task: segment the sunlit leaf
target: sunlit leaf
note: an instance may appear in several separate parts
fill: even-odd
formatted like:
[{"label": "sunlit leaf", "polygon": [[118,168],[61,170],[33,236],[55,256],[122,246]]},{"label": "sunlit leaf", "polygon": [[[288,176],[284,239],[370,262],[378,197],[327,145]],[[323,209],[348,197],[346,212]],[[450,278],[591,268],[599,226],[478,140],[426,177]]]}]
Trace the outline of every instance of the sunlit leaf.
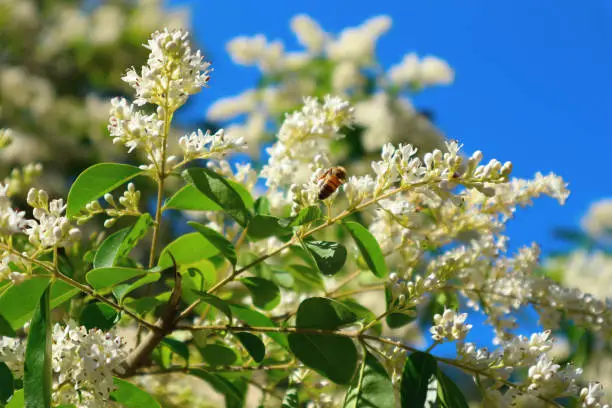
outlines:
[{"label": "sunlit leaf", "polygon": [[82,172],[71,186],[68,196],[67,202],[66,215],[71,218],[78,214],[88,203],[101,197],[106,193],[109,192],[142,173],[144,172],[137,167],[125,164],[111,163],[100,163],[92,166]]},{"label": "sunlit leaf", "polygon": [[25,401],[26,408],[32,407],[51,408],[51,402],[52,383],[51,346],[52,342],[51,329],[50,288],[48,284],[40,299],[31,321],[26,348],[24,368],[24,377],[23,381]]}]

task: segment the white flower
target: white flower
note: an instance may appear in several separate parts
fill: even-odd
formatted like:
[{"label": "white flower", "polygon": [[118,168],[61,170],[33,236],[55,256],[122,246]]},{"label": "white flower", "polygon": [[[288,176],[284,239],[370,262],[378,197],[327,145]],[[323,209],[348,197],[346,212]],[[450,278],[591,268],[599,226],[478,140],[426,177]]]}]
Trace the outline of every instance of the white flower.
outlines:
[{"label": "white flower", "polygon": [[355,176],[350,176],[342,188],[348,200],[350,208],[354,208],[373,195],[375,184],[373,178],[369,175],[359,177]]},{"label": "white flower", "polygon": [[269,161],[264,167],[261,173],[262,177],[267,178],[266,185],[271,186],[287,186],[293,183],[304,182],[304,178],[300,180],[296,177],[298,167],[313,163],[315,156],[320,156],[324,161],[329,151],[331,141],[344,137],[339,132],[342,127],[350,125],[353,120],[353,108],[348,102],[340,98],[327,95],[322,104],[316,98],[305,98],[303,108],[299,111],[287,115],[278,133],[278,140],[272,147],[267,150],[270,155]]},{"label": "white flower", "polygon": [[218,130],[215,134],[211,134],[209,130],[205,133],[198,129],[197,132],[193,132],[189,135],[182,136],[179,140],[179,145],[186,159],[203,158],[218,157],[222,157],[232,150],[241,149],[246,148],[246,143],[242,137],[235,138],[227,135],[223,129]]},{"label": "white flower", "polygon": [[596,239],[604,238],[608,239],[612,237],[612,199],[604,199],[591,204],[587,213],[583,218],[581,223],[584,230],[592,237]]},{"label": "white flower", "polygon": [[361,85],[364,81],[364,77],[359,68],[355,63],[349,61],[345,61],[339,63],[335,68],[332,75],[332,86],[335,91],[341,93]]},{"label": "white flower", "polygon": [[296,16],[291,19],[291,28],[296,35],[300,43],[306,47],[308,51],[314,54],[318,54],[323,50],[326,40],[326,33],[323,31],[318,23],[308,16],[302,14]]},{"label": "white flower", "polygon": [[459,314],[450,309],[445,309],[442,315],[438,314],[434,315],[434,323],[436,324],[429,329],[432,334],[432,338],[436,341],[444,341],[463,340],[473,325],[465,324],[465,321],[467,317],[467,313]]},{"label": "white flower", "polygon": [[419,88],[427,86],[440,85],[447,85],[453,82],[454,78],[454,72],[446,62],[434,56],[428,56],[420,60],[415,53],[411,53],[404,56],[403,60],[398,64],[390,68],[389,73],[389,77],[393,83],[399,86],[405,86],[410,85]]},{"label": "white flower", "polygon": [[140,75],[132,67],[122,79],[136,90],[135,104],[142,105],[148,102],[160,106],[165,106],[172,112],[185,103],[189,95],[197,93],[206,85],[209,79],[209,63],[204,61],[199,50],[193,53],[188,37],[188,33],[181,30],[170,30],[166,29],[152,34],[150,39],[145,47],[150,50],[147,65],[142,67]]},{"label": "white flower", "polygon": [[380,36],[390,29],[391,25],[391,19],[387,16],[379,16],[369,19],[360,26],[343,30],[337,39],[330,41],[327,45],[326,51],[329,58],[335,61],[351,61],[360,64],[367,64],[372,61],[376,42]]},{"label": "white flower", "polygon": [[609,408],[610,405],[601,403],[601,401],[604,396],[603,387],[601,383],[596,382],[592,383],[589,383],[587,387],[581,389],[579,396],[579,402],[583,408]]},{"label": "white flower", "polygon": [[72,227],[68,218],[62,215],[66,207],[62,199],[58,199],[48,202],[48,196],[46,192],[42,190],[31,189],[28,194],[28,204],[34,208],[33,214],[35,219],[25,221],[25,232],[28,236],[31,244],[42,248],[61,247],[69,245],[80,238],[80,229]]},{"label": "white flower", "polygon": [[25,225],[25,211],[17,211],[12,208],[12,203],[8,195],[8,191],[9,185],[7,185],[0,183],[0,233],[9,235],[20,232]]},{"label": "white flower", "polygon": [[253,90],[248,90],[236,96],[222,98],[218,100],[208,109],[207,116],[208,119],[214,121],[222,121],[230,119],[240,114],[251,112],[255,107],[257,103],[257,93]]},{"label": "white flower", "polygon": [[14,377],[18,379],[23,377],[24,370],[26,344],[23,340],[7,337],[0,337],[0,362],[4,362],[11,371]]}]

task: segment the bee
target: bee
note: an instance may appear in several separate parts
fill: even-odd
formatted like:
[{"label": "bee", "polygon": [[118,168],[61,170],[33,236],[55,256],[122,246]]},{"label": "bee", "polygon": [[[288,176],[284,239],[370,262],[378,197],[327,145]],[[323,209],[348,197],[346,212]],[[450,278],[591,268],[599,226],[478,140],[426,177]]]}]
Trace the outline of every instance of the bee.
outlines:
[{"label": "bee", "polygon": [[345,168],[340,166],[336,166],[329,169],[321,176],[319,177],[318,181],[322,181],[320,184],[320,188],[318,196],[319,200],[324,200],[332,194],[338,189],[340,185],[344,184],[346,180],[346,172]]}]

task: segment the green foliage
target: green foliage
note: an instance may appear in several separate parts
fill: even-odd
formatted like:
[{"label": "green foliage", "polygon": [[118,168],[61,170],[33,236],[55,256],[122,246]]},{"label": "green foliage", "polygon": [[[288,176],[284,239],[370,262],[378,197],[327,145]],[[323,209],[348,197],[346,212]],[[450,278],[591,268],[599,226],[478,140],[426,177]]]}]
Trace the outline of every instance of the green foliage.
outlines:
[{"label": "green foliage", "polygon": [[66,214],[69,217],[74,217],[90,202],[99,198],[142,173],[144,172],[137,167],[125,164],[111,163],[100,163],[92,166],[82,172],[72,185],[68,196]]},{"label": "green foliage", "polygon": [[23,383],[24,387],[25,405],[26,408],[51,408],[52,378],[51,351],[52,338],[51,331],[50,288],[48,284],[40,299],[31,321],[27,342],[24,367],[24,378]]},{"label": "green foliage", "polygon": [[111,393],[111,399],[119,403],[126,408],[161,408],[160,404],[146,392],[129,382],[119,378],[114,378],[114,383],[116,390]]},{"label": "green foliage", "polygon": [[118,312],[110,306],[104,303],[97,302],[93,302],[86,305],[81,312],[79,323],[88,329],[97,328],[106,331],[113,327],[117,321],[119,316]]},{"label": "green foliage", "polygon": [[3,406],[13,394],[14,390],[14,381],[12,373],[8,367],[4,362],[0,362],[0,406]]},{"label": "green foliage", "polygon": [[6,406],[6,408],[24,408],[25,406],[25,400],[24,391],[25,390],[21,389],[20,390],[16,390],[13,395],[9,402]]},{"label": "green foliage", "polygon": [[292,230],[284,223],[282,219],[268,215],[264,215],[256,214],[249,224],[247,232],[250,238],[256,241],[274,236],[276,236],[280,238],[288,236],[292,234]]},{"label": "green foliage", "polygon": [[300,210],[298,214],[292,217],[282,220],[280,224],[291,227],[299,226],[313,222],[322,218],[323,214],[318,206],[310,206]]},{"label": "green foliage", "polygon": [[430,354],[422,352],[414,352],[407,357],[402,374],[400,394],[402,407],[422,407],[425,403],[427,395],[429,382],[431,378],[435,376],[438,371],[437,362],[434,357]]},{"label": "green foliage", "polygon": [[151,216],[147,213],[140,216],[134,225],[115,232],[105,239],[98,249],[95,256],[93,263],[94,268],[99,268],[116,266],[121,259],[129,255],[129,253],[146,234],[153,223]]},{"label": "green foliage", "polygon": [[209,294],[203,291],[196,291],[192,291],[199,296],[202,301],[214,307],[224,313],[229,319],[230,325],[233,317],[232,310],[229,303],[211,294]]},{"label": "green foliage", "polygon": [[321,274],[316,271],[310,267],[303,265],[295,264],[290,266],[286,269],[291,275],[294,279],[298,281],[310,289],[317,290],[324,290],[324,283]]},{"label": "green foliage", "polygon": [[170,243],[165,247],[160,256],[158,263],[158,268],[165,269],[172,266],[172,259],[169,254],[170,252],[174,257],[178,265],[183,268],[194,265],[203,260],[212,257],[220,252],[211,242],[198,232],[194,232],[183,235]]},{"label": "green foliage", "polygon": [[395,408],[395,395],[392,383],[385,369],[372,354],[366,351],[359,374],[355,376],[346,394],[344,404],[344,408]]},{"label": "green foliage", "polygon": [[[250,326],[265,327],[277,327],[277,325],[269,318],[261,313],[244,306],[231,304],[230,307],[234,316],[238,319]],[[270,332],[265,334],[285,349],[289,349],[289,346],[286,335],[282,333],[274,333]]]},{"label": "green foliage", "polygon": [[247,225],[251,217],[248,207],[252,207],[253,201],[250,195],[246,198],[240,195],[234,186],[218,174],[208,169],[202,168],[194,168],[186,170],[183,174],[184,179],[195,187],[208,198],[218,205],[237,222],[244,227]]},{"label": "green foliage", "polygon": [[438,399],[442,408],[470,408],[463,394],[459,388],[442,370],[438,369],[436,376],[438,383]]},{"label": "green foliage", "polygon": [[116,285],[134,278],[143,276],[148,273],[142,269],[121,267],[104,267],[102,268],[93,269],[87,273],[86,278],[87,282],[96,290],[100,291],[106,289],[111,288]]},{"label": "green foliage", "polygon": [[208,344],[199,350],[200,351],[204,360],[211,365],[216,366],[221,366],[230,365],[234,364],[237,360],[237,355],[232,349],[222,345],[218,344]]},{"label": "green foliage", "polygon": [[191,226],[205,238],[215,247],[219,250],[219,251],[235,268],[237,259],[236,251],[233,244],[223,236],[216,231],[203,225],[192,221],[187,223]]},{"label": "green foliage", "polygon": [[325,275],[333,275],[340,271],[346,262],[347,254],[346,248],[342,245],[334,242],[322,241],[304,241],[304,247],[314,261],[314,263],[320,272]]},{"label": "green foliage", "polygon": [[251,333],[247,332],[238,332],[234,334],[245,348],[254,361],[258,363],[262,362],[265,356],[265,346],[262,340],[257,336]]},{"label": "green foliage", "polygon": [[281,300],[279,287],[273,282],[264,278],[254,277],[240,278],[240,282],[245,285],[252,295],[253,304],[257,307],[264,310],[272,310],[279,304]]},{"label": "green foliage", "polygon": [[382,278],[386,277],[388,273],[388,269],[385,262],[384,255],[375,237],[369,232],[367,228],[356,222],[350,222],[348,221],[343,224],[348,230],[355,241],[362,255],[371,271],[378,277]]},{"label": "green foliage", "polygon": [[[352,339],[334,334],[297,333],[289,333],[289,346],[294,355],[306,365],[338,384],[348,384],[352,379],[357,363],[357,351]],[[356,315],[345,306],[338,302],[329,299],[316,297],[304,300],[299,307],[296,320],[296,327],[303,329],[321,329],[332,331],[345,325],[353,323],[356,319]]]}]

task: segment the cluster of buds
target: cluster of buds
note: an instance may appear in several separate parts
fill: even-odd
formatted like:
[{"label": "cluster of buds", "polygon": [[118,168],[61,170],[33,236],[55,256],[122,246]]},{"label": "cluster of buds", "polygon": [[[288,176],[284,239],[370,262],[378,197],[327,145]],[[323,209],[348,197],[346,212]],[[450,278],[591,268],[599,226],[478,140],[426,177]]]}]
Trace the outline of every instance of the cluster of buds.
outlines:
[{"label": "cluster of buds", "polygon": [[104,199],[110,207],[103,208],[99,201],[95,200],[87,204],[84,209],[76,218],[79,225],[83,224],[97,214],[104,214],[108,216],[104,223],[105,228],[111,228],[121,216],[138,216],[141,214],[139,208],[141,192],[135,188],[134,183],[129,183],[123,194],[119,199],[118,205],[111,193],[104,194]]}]

